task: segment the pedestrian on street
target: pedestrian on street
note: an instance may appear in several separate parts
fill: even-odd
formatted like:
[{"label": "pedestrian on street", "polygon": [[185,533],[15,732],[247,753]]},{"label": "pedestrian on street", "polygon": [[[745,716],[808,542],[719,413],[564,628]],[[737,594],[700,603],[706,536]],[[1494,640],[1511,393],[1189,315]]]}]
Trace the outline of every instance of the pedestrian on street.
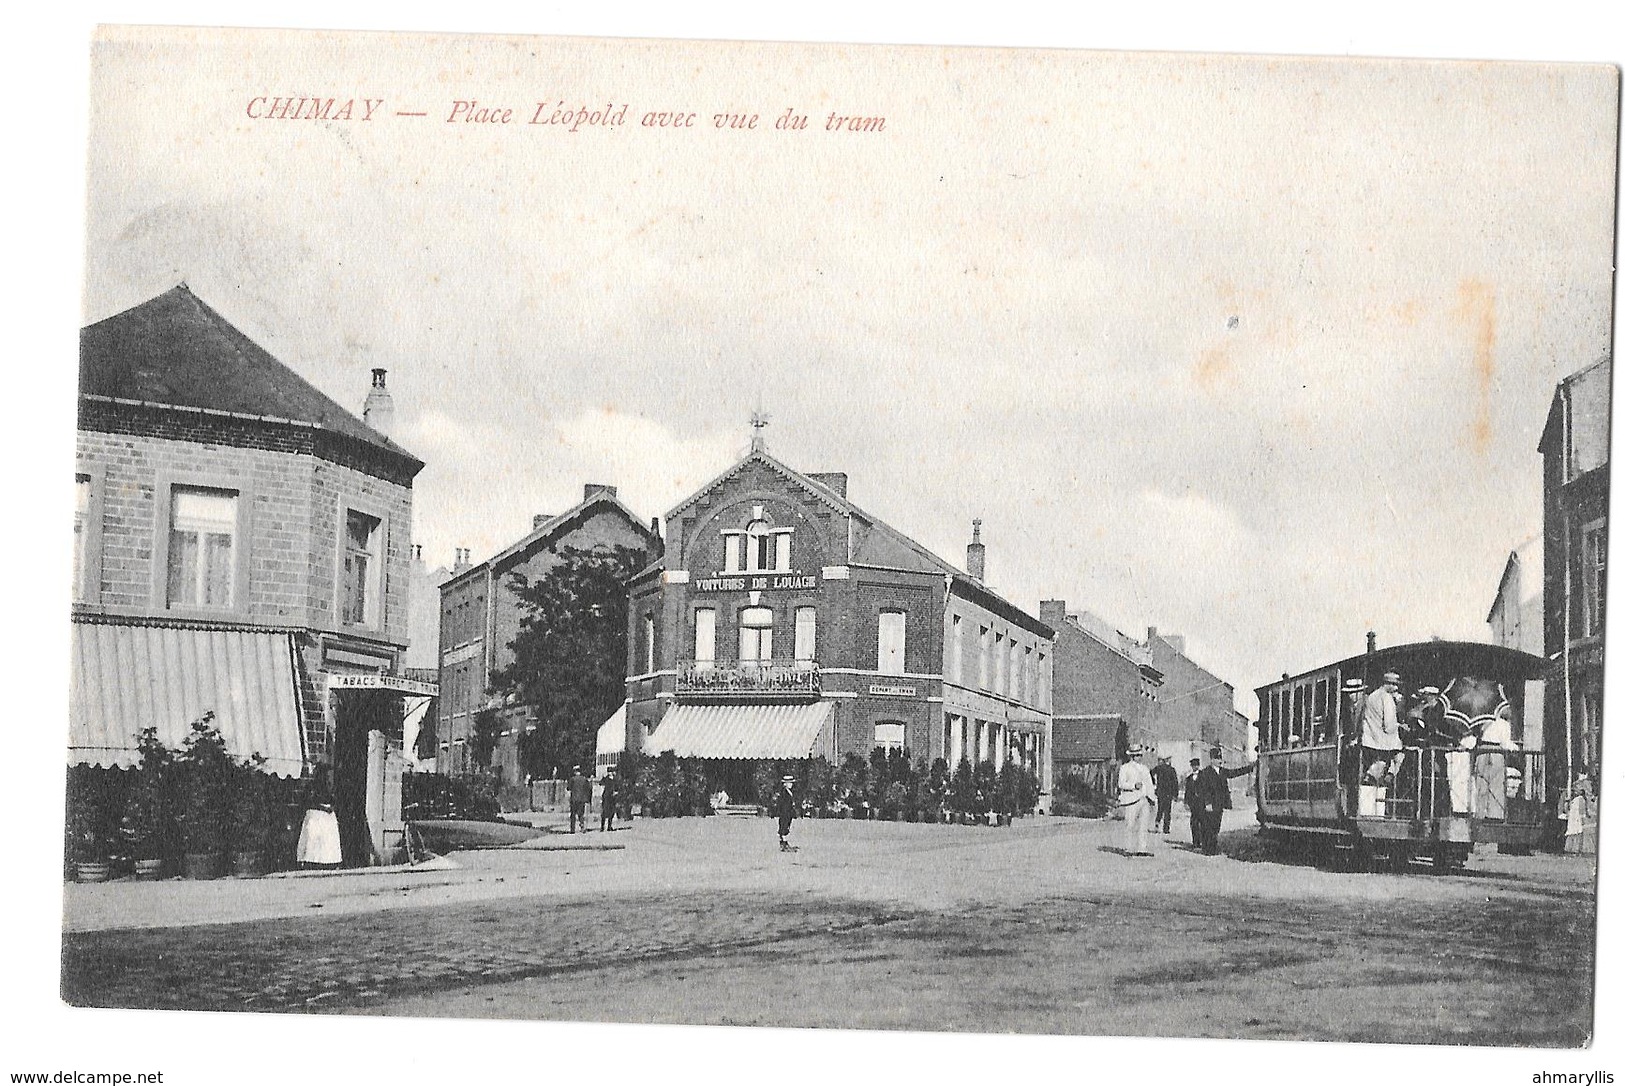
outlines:
[{"label": "pedestrian on street", "polygon": [[614,768],[610,767],[606,771],[602,784],[600,829],[607,832],[614,830],[614,821],[618,796],[618,784]]},{"label": "pedestrian on street", "polygon": [[786,774],[782,778],[772,797],[770,805],[771,812],[777,817],[779,846],[781,852],[794,851],[788,841],[788,836],[799,805],[799,800],[794,791],[795,779],[793,775]]},{"label": "pedestrian on street", "polygon": [[586,821],[586,811],[592,795],[592,781],[583,773],[581,765],[576,765],[568,784],[568,789],[570,808],[570,833],[576,833],[578,825],[584,833],[588,828]]},{"label": "pedestrian on street", "polygon": [[1139,761],[1147,750],[1139,744],[1134,744],[1127,749],[1128,760],[1121,768],[1118,775],[1119,805],[1124,815],[1122,851],[1126,856],[1153,856],[1149,846],[1149,833],[1152,816],[1153,797],[1151,772]]},{"label": "pedestrian on street", "polygon": [[1183,781],[1183,797],[1188,813],[1193,846],[1200,847],[1201,842],[1200,831],[1201,823],[1197,815],[1198,795],[1196,783],[1201,765],[1200,758],[1192,758],[1189,763],[1190,769]]},{"label": "pedestrian on street", "polygon": [[1154,828],[1165,836],[1171,833],[1171,815],[1173,804],[1180,791],[1180,782],[1177,772],[1171,765],[1168,758],[1162,756],[1150,771],[1153,783],[1156,805]]},{"label": "pedestrian on street", "polygon": [[1201,835],[1197,843],[1206,855],[1216,855],[1223,814],[1231,805],[1228,780],[1243,776],[1252,771],[1253,763],[1236,769],[1226,769],[1223,765],[1223,749],[1215,746],[1209,753],[1209,764],[1198,772],[1195,781],[1197,808],[1193,813],[1193,820],[1200,819]]},{"label": "pedestrian on street", "polygon": [[342,862],[341,839],[327,776],[323,771],[312,780],[296,848],[296,861],[302,869],[325,868],[337,868]]}]

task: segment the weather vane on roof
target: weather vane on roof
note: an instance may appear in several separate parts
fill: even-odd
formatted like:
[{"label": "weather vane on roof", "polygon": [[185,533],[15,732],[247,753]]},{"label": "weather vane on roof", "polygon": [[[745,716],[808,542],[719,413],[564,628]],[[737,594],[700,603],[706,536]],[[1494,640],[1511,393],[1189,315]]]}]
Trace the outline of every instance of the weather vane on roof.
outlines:
[{"label": "weather vane on roof", "polygon": [[759,409],[751,413],[749,423],[753,430],[751,441],[751,451],[765,451],[765,441],[763,433],[764,428],[770,423],[771,417]]}]

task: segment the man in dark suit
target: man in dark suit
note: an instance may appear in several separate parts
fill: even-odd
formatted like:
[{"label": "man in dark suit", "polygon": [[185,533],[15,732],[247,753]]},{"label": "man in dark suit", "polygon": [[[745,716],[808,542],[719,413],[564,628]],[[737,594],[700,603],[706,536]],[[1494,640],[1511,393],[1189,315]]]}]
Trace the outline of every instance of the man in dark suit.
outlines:
[{"label": "man in dark suit", "polygon": [[1197,803],[1192,812],[1193,822],[1200,822],[1200,834],[1196,843],[1206,855],[1216,855],[1223,814],[1231,805],[1228,780],[1246,775],[1254,769],[1252,764],[1235,769],[1226,769],[1223,765],[1223,749],[1215,746],[1209,753],[1209,763],[1196,774],[1194,782]]},{"label": "man in dark suit", "polygon": [[1165,835],[1171,832],[1171,813],[1174,800],[1179,796],[1180,784],[1178,775],[1165,757],[1159,759],[1156,765],[1152,767],[1151,772],[1156,808],[1153,824],[1153,829]]},{"label": "man in dark suit", "polygon": [[586,810],[592,796],[592,781],[583,773],[581,765],[575,765],[573,773],[568,782],[568,794],[570,809],[570,833],[576,833],[578,825],[583,833],[589,828],[586,821]]},{"label": "man in dark suit", "polygon": [[795,776],[787,774],[783,776],[770,801],[770,811],[777,819],[780,852],[795,851],[788,841],[791,825],[798,812],[800,802],[794,788],[796,781]]},{"label": "man in dark suit", "polygon": [[1201,764],[1200,759],[1193,757],[1190,761],[1190,770],[1184,778],[1183,787],[1184,801],[1190,816],[1190,825],[1193,845],[1199,847],[1201,843],[1200,829],[1201,823],[1197,816],[1197,798],[1196,783]]},{"label": "man in dark suit", "polygon": [[614,768],[610,767],[606,771],[602,782],[600,827],[601,831],[613,831],[618,795],[618,784]]}]

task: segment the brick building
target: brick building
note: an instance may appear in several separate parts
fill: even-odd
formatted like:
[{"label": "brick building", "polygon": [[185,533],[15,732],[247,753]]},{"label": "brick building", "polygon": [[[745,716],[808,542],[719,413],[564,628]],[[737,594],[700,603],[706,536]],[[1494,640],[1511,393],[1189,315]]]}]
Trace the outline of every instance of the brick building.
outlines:
[{"label": "brick building", "polygon": [[1608,512],[1611,360],[1604,359],[1562,380],[1555,391],[1539,446],[1543,461],[1544,530],[1544,649],[1550,662],[1543,699],[1550,794],[1557,795],[1581,772],[1596,772],[1601,756]]},{"label": "brick building", "polygon": [[1056,631],[1054,667],[1054,708],[1058,754],[1089,764],[1091,776],[1102,776],[1096,764],[1117,733],[1128,742],[1147,743],[1180,768],[1215,745],[1223,747],[1232,763],[1245,759],[1249,747],[1248,720],[1234,709],[1234,688],[1188,658],[1183,637],[1162,634],[1151,626],[1144,641],[1135,640],[1088,611],[1067,612],[1065,600],[1047,600],[1040,603],[1040,617]]},{"label": "brick building", "polygon": [[133,765],[136,732],[150,723],[168,746],[179,747],[190,722],[212,711],[234,755],[263,754],[272,773],[298,777],[321,765],[329,772],[347,863],[374,861],[398,847],[402,699],[431,692],[401,677],[401,657],[406,644],[412,483],[423,464],[381,432],[393,411],[382,370],[374,370],[365,411],[374,426],[357,419],[254,343],[183,286],[81,330],[77,452],[69,760],[104,766]]},{"label": "brick building", "polygon": [[738,798],[752,798],[751,771],[760,762],[866,755],[876,746],[906,748],[915,759],[1018,761],[1037,770],[1043,790],[1049,791],[1052,630],[985,585],[985,548],[977,532],[967,549],[967,570],[961,571],[848,501],[845,474],[801,474],[758,448],[668,513],[665,556],[630,584],[629,649],[624,748],[706,759],[714,783]]},{"label": "brick building", "polygon": [[525,613],[514,590],[517,575],[534,584],[546,577],[565,551],[623,547],[642,552],[651,562],[661,551],[657,524],[646,525],[620,502],[615,486],[586,484],[582,502],[560,515],[537,514],[527,535],[483,563],[471,564],[461,551],[455,568],[440,584],[439,663],[443,696],[439,702],[437,770],[457,774],[469,770],[475,714],[487,706],[503,713],[491,765],[503,781],[514,784],[522,780],[518,739],[529,724],[525,709],[500,707],[488,694],[493,674],[512,664],[511,643],[519,633]]}]

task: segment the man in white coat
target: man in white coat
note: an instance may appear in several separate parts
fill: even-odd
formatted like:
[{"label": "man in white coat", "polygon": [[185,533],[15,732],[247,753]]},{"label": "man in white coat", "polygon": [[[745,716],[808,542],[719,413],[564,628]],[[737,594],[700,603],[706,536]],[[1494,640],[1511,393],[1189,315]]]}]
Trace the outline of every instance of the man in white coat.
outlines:
[{"label": "man in white coat", "polygon": [[1151,772],[1141,763],[1146,748],[1136,743],[1127,749],[1128,760],[1121,768],[1118,775],[1119,805],[1124,814],[1122,850],[1127,856],[1150,856],[1149,839],[1154,800]]}]

